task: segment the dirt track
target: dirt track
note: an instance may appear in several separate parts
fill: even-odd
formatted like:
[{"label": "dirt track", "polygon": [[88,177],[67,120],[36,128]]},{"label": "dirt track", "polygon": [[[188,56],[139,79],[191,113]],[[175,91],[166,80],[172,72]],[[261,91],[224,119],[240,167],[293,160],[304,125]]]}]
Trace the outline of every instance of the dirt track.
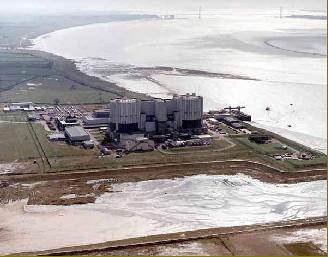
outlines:
[{"label": "dirt track", "polygon": [[90,179],[111,178],[116,180],[119,182],[132,182],[157,179],[165,179],[202,174],[215,175],[232,175],[242,173],[251,176],[264,182],[273,183],[293,183],[317,180],[326,180],[327,174],[325,169],[317,169],[292,172],[285,172],[261,163],[239,160],[230,160],[227,161],[192,162],[175,164],[167,164],[136,166],[116,169],[103,169],[88,171],[80,171],[56,173],[19,175],[11,175],[1,177],[14,183],[19,182],[29,182],[74,179]]},{"label": "dirt track", "polygon": [[[5,203],[15,200],[29,198],[28,204],[57,205],[65,205],[93,203],[98,195],[108,191],[112,183],[133,182],[161,179],[169,179],[202,174],[215,175],[234,175],[239,173],[243,173],[261,181],[271,183],[294,183],[326,179],[326,170],[319,169],[300,172],[283,172],[269,166],[258,163],[246,161],[228,161],[198,162],[191,163],[171,164],[153,165],[106,170],[95,170],[91,171],[58,173],[9,175],[1,177],[8,180],[11,186],[0,189],[0,202]],[[87,180],[106,180],[106,182],[95,185],[87,184]],[[22,183],[35,183],[31,187]],[[67,200],[66,195],[75,195]]]},{"label": "dirt track", "polygon": [[[253,225],[221,228],[204,229],[200,230],[166,234],[114,241],[97,244],[81,246],[67,247],[59,249],[37,252],[18,253],[17,255],[117,255],[117,251],[122,254],[132,253],[137,254],[142,250],[160,245],[177,244],[198,240],[211,239],[215,239],[219,241],[218,243],[226,249],[224,255],[235,255],[238,249],[233,246],[229,240],[229,238],[238,235],[252,235],[252,237],[261,236],[260,233],[273,233],[282,230],[292,230],[316,226],[325,226],[327,221],[325,217],[314,217],[314,218],[276,222]],[[289,255],[286,249],[277,248],[268,250],[273,254]],[[267,238],[266,240],[271,242],[271,244],[264,246],[262,251],[266,251],[265,247],[271,247],[275,244]],[[256,249],[248,249],[248,253],[252,254],[258,250]],[[315,248],[317,255],[324,254],[323,252]]]}]

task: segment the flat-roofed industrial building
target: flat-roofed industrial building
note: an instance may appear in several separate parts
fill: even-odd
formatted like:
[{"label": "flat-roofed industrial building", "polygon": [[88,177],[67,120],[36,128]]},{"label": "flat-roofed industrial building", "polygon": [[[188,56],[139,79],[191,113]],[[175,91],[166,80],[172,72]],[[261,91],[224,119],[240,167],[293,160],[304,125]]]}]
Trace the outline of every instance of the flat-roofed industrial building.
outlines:
[{"label": "flat-roofed industrial building", "polygon": [[80,144],[84,141],[88,141],[90,140],[90,136],[82,127],[78,126],[73,126],[75,127],[67,127],[65,130],[65,135],[68,141],[72,144]]}]

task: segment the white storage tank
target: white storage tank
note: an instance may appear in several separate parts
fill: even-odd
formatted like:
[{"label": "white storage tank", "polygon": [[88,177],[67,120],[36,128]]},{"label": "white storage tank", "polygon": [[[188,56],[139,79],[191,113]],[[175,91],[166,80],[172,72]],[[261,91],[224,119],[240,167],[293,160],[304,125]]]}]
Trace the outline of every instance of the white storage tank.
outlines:
[{"label": "white storage tank", "polygon": [[177,108],[179,112],[179,125],[186,129],[193,128],[197,128],[201,127],[201,122],[203,111],[203,99],[201,96],[197,96],[193,93],[194,94],[189,94],[175,97],[175,98],[177,102]]},{"label": "white storage tank", "polygon": [[159,122],[163,122],[167,121],[167,106],[165,101],[163,100],[157,100],[159,99],[155,100],[155,112],[156,120]]},{"label": "white storage tank", "polygon": [[147,115],[143,113],[142,112],[140,116],[140,120],[139,129],[141,130],[145,130],[146,116]]},{"label": "white storage tank", "polygon": [[133,132],[138,130],[140,121],[141,105],[141,101],[136,99],[116,99],[110,101],[109,105],[110,111],[110,123],[111,129],[121,132]]},{"label": "white storage tank", "polygon": [[146,101],[141,101],[141,113],[143,113],[147,116],[155,115],[155,104],[153,100],[144,100]]}]

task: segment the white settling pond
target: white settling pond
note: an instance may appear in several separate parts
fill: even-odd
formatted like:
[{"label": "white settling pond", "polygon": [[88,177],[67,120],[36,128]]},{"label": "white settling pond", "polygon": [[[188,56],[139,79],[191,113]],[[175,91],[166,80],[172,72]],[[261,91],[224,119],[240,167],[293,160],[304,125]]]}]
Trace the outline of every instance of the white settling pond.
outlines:
[{"label": "white settling pond", "polygon": [[27,206],[23,201],[1,206],[0,211],[0,227],[1,231],[0,244],[0,254],[5,254],[17,252],[48,249],[76,245],[98,243],[110,240],[116,240],[149,235],[207,228],[242,225],[326,215],[326,181],[319,181],[285,185],[281,184],[275,185],[261,182],[244,175],[226,176],[213,176],[200,175],[190,177],[167,180],[159,180],[118,184],[113,186],[115,193],[106,193],[96,200],[94,204],[70,206]]}]

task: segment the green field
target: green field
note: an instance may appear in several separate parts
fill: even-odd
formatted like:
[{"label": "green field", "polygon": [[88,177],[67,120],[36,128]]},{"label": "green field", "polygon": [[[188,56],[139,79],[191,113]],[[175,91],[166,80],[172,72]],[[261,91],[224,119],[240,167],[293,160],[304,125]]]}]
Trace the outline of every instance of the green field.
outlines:
[{"label": "green field", "polygon": [[212,143],[210,145],[200,146],[192,146],[184,147],[172,148],[168,150],[168,152],[179,153],[185,153],[197,151],[215,151],[220,150],[224,148],[229,146],[231,144],[225,140],[213,139]]},{"label": "green field", "polygon": [[283,144],[278,143],[274,143],[258,144],[249,140],[248,137],[236,137],[235,139],[245,145],[263,154],[269,155],[270,154],[278,154],[294,152],[293,150],[289,149],[285,150],[281,149],[281,145]]},{"label": "green field", "polygon": [[[259,154],[258,157],[275,166],[280,167],[286,170],[301,169],[312,167],[312,168],[319,167],[324,167],[326,164],[327,156],[322,153],[314,151],[306,147],[284,138],[279,136],[275,135],[276,140],[278,138],[281,143],[277,143],[257,144],[247,139],[249,138],[245,136],[241,137],[234,137],[235,141],[246,146],[255,151]],[[296,149],[296,151],[300,152],[304,152],[311,153],[315,158],[311,160],[295,160],[289,159],[282,161],[278,161],[268,157],[275,154],[294,153]],[[281,145],[285,145],[288,147],[286,151],[280,148]]]},{"label": "green field", "polygon": [[0,98],[0,102],[13,102],[30,101],[35,103],[54,104],[54,99],[59,98],[59,104],[69,104],[92,103],[96,103],[107,102],[111,99],[117,96],[109,92],[100,91],[89,87],[83,86],[70,80],[58,75],[50,76],[34,79],[16,86],[12,89],[1,93]]},{"label": "green field", "polygon": [[50,142],[47,138],[47,133],[41,124],[37,123],[0,123],[0,162],[27,161],[38,160],[40,167],[47,172],[52,172],[70,170],[77,170],[96,168],[115,168],[138,165],[191,162],[239,159],[262,162],[282,170],[290,171],[298,169],[326,167],[326,156],[317,152],[315,160],[305,161],[294,160],[276,161],[267,154],[272,153],[277,151],[275,144],[258,145],[249,142],[247,137],[234,137],[230,139],[235,145],[222,151],[219,150],[231,145],[226,140],[214,140],[213,144],[208,146],[197,146],[172,149],[163,152],[157,151],[141,153],[131,153],[119,159],[115,158],[115,154],[101,158],[98,149],[86,150],[78,146],[73,146],[69,145],[64,142]]},{"label": "green field", "polygon": [[13,88],[18,85],[22,84],[40,76],[47,76],[53,74],[53,72],[51,68],[52,64],[51,62],[42,58],[34,56],[30,54],[26,53],[18,53],[0,52],[0,92],[9,90]]},{"label": "green field", "polygon": [[0,110],[0,121],[6,121],[17,122],[21,122],[26,121],[26,114],[21,112],[9,112],[11,113],[2,112],[2,110]]},{"label": "green field", "polygon": [[0,123],[0,162],[8,162],[17,160],[21,161],[25,161],[31,159],[39,158],[40,156],[36,146],[26,123]]},{"label": "green field", "polygon": [[[69,145],[64,142],[51,142],[47,139],[45,131],[41,124],[34,123],[32,126],[38,138],[36,139],[29,126],[28,123],[0,123],[0,147],[1,145],[0,158],[0,162],[9,162],[17,160],[20,161],[26,161],[30,159],[40,158],[42,152],[43,150],[47,158],[78,156],[81,157],[89,155],[95,155],[94,151],[87,150]],[[39,139],[40,144],[35,140]]]},{"label": "green field", "polygon": [[111,99],[118,97],[115,94],[94,88],[88,87],[61,76],[52,66],[52,62],[41,57],[35,56],[29,53],[3,52],[0,51],[0,102],[13,102],[30,101],[38,103],[54,104],[54,99],[58,98],[60,104],[100,103],[107,102]]}]

